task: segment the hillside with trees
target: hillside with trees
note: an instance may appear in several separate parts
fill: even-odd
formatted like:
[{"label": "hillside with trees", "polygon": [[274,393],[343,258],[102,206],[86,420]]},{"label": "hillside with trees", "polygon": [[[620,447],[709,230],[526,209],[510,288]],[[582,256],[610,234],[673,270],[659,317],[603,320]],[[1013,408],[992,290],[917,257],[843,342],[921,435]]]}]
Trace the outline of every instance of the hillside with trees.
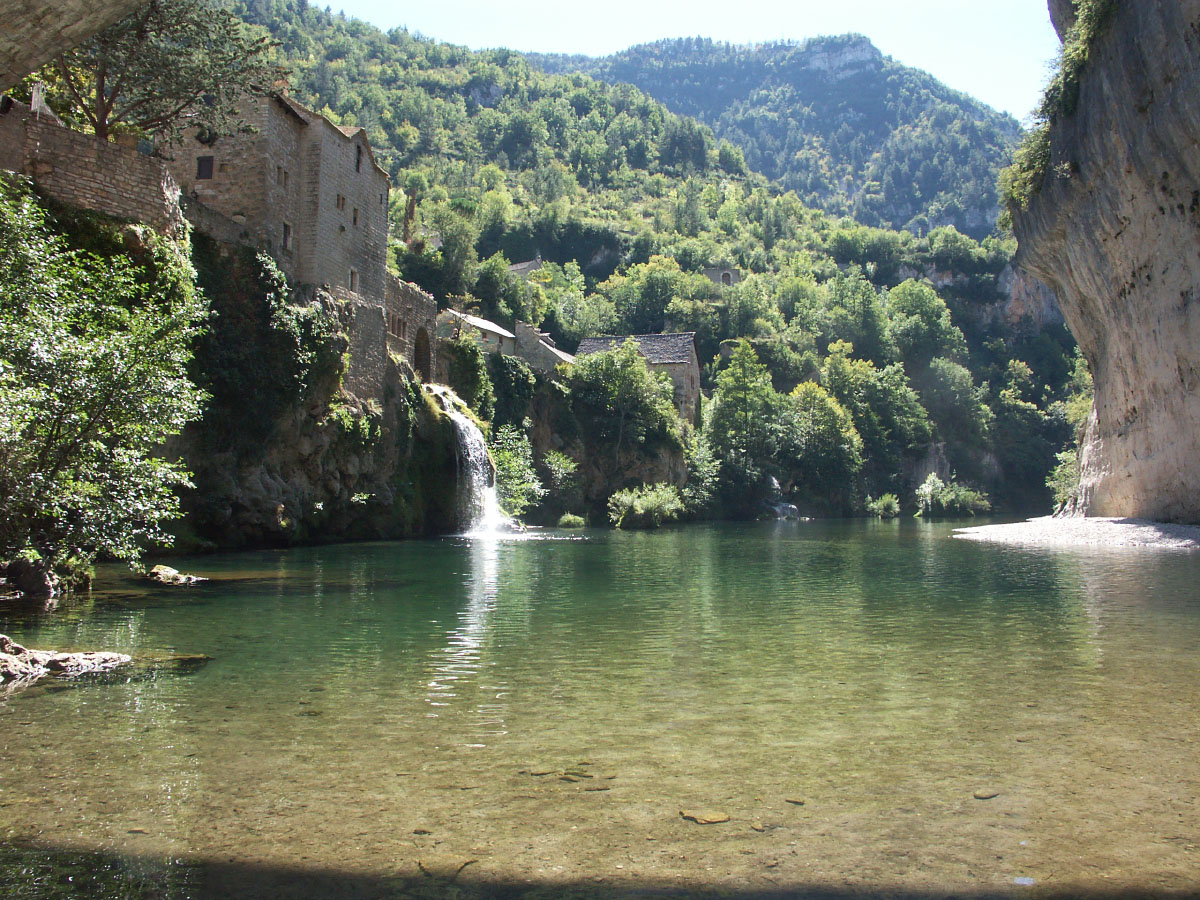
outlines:
[{"label": "hillside with trees", "polygon": [[540,68],[557,73],[581,72],[614,84],[632,83],[679,114],[691,116],[711,127],[717,139],[740,149],[748,166],[796,192],[804,203],[840,215],[848,214],[865,224],[923,232],[947,224],[980,240],[992,230],[999,212],[995,178],[1021,135],[1017,121],[883,54],[860,34],[741,46],[701,38],[662,40],[600,58],[541,54],[530,57]]},{"label": "hillside with trees", "polygon": [[[1000,506],[1047,508],[1045,478],[1072,429],[1065,414],[1074,345],[1064,329],[1015,329],[998,312],[1015,244],[1003,235],[976,240],[950,225],[902,232],[874,227],[812,207],[796,192],[755,172],[739,150],[693,119],[675,114],[634,86],[539,72],[524,56],[504,50],[475,52],[397,29],[388,31],[293,0],[248,0],[239,11],[279,42],[279,61],[291,69],[292,94],[339,123],[364,126],[392,178],[393,265],[440,300],[506,324],[519,320],[541,325],[569,352],[585,335],[695,331],[710,404],[701,455],[719,475],[717,512],[750,513],[755,499],[776,484],[817,511],[850,512],[889,492],[913,503],[911,473],[933,454],[961,479],[989,489]],[[764,400],[779,425],[768,435],[741,434],[736,426],[762,418],[716,415],[729,396],[722,378],[736,356],[743,381],[761,366],[770,384]],[[993,135],[998,160],[1004,122],[962,97],[955,119],[980,135]],[[813,435],[837,435],[846,449],[836,471],[809,464]],[[704,275],[706,267],[740,269],[741,283],[722,287]],[[546,263],[528,279],[515,276],[508,264],[540,255]],[[961,169],[990,187],[991,168]],[[743,339],[747,350],[731,356],[731,342]]]}]

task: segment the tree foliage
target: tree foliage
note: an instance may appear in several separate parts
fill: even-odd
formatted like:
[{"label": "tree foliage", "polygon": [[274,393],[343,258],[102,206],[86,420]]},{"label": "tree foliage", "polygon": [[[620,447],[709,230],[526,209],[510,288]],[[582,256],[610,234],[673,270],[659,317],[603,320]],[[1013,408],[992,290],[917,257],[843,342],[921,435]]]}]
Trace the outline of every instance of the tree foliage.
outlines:
[{"label": "tree foliage", "polygon": [[31,193],[16,182],[0,179],[0,560],[22,555],[45,572],[72,562],[85,564],[98,554],[136,561],[147,544],[168,542],[162,523],[177,512],[175,489],[188,482],[182,467],[158,454],[165,440],[198,415],[201,395],[186,376],[186,366],[206,309],[193,287],[193,272],[179,248],[146,232],[140,260],[124,256],[103,259],[72,249],[48,230],[46,219]]},{"label": "tree foliage", "polygon": [[68,50],[35,76],[49,84],[52,105],[72,124],[94,132],[101,140],[121,131],[152,135],[169,141],[181,134],[184,128],[198,126],[213,137],[239,129],[237,102],[246,93],[263,93],[274,88],[285,73],[272,61],[272,41],[265,35],[250,28],[216,0],[150,0],[145,5],[77,47]]}]

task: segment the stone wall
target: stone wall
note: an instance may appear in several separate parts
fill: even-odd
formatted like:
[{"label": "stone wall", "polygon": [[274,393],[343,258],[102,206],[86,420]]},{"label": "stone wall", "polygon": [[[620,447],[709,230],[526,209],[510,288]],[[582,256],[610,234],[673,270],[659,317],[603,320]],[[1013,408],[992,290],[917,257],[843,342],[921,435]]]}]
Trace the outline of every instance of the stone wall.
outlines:
[{"label": "stone wall", "polygon": [[390,350],[408,361],[423,379],[429,381],[436,370],[434,340],[436,329],[437,305],[433,297],[414,284],[402,281],[390,273],[386,273],[384,307],[387,324],[387,342]]},{"label": "stone wall", "polygon": [[25,105],[13,102],[0,118],[0,161],[7,168],[30,176],[40,192],[60,203],[105,214],[118,219],[141,222],[169,234],[181,234],[184,223],[179,205],[180,189],[162,161],[138,153],[135,149],[97,140],[91,136],[69,130],[50,118],[38,118]]},{"label": "stone wall", "polygon": [[557,350],[549,337],[533,326],[519,321],[515,323],[516,343],[516,355],[525,361],[533,370],[544,373],[552,373],[560,363],[568,363],[572,361],[570,355]]},{"label": "stone wall", "polygon": [[332,287],[329,292],[351,313],[348,327],[349,349],[349,364],[343,380],[343,389],[360,400],[379,399],[382,395],[384,379],[387,369],[387,333],[384,307],[380,305],[364,303],[360,298],[341,287]]},{"label": "stone wall", "polygon": [[0,0],[0,79],[0,91],[10,88],[27,74],[37,69],[67,48],[75,46],[140,6],[145,0],[24,0]]}]

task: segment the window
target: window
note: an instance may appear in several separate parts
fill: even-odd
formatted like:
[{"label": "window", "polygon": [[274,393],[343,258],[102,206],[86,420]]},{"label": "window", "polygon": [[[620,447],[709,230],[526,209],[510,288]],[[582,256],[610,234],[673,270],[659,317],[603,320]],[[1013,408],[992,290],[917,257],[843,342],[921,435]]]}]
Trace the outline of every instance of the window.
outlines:
[{"label": "window", "polygon": [[284,222],[282,226],[282,248],[287,251],[292,251],[292,229],[289,223]]},{"label": "window", "polygon": [[349,277],[349,290],[353,293],[358,293],[358,274],[356,270],[350,268]]},{"label": "window", "polygon": [[363,149],[361,145],[356,144],[356,155],[355,168],[356,172],[360,172],[362,163],[363,153]]},{"label": "window", "polygon": [[214,164],[214,156],[201,156],[197,158],[197,172],[196,176],[197,180],[210,180],[213,178]]},{"label": "window", "polygon": [[336,201],[336,208],[339,210],[344,210],[346,203],[346,199],[342,194],[337,194]]},{"label": "window", "polygon": [[283,171],[282,166],[277,166],[276,173],[276,180],[278,184],[282,185],[283,181]]},{"label": "window", "polygon": [[359,218],[358,207],[354,207],[352,214],[352,225],[357,226],[359,222]]}]

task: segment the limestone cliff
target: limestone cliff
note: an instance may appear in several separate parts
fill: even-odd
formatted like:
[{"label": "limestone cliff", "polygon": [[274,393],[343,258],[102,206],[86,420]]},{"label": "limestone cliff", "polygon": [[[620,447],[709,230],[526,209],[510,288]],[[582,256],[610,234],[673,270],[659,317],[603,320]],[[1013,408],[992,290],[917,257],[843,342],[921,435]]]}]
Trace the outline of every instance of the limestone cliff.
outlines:
[{"label": "limestone cliff", "polygon": [[[1181,522],[1200,521],[1200,232],[1200,0],[1118,0],[1113,18],[1093,44],[1079,83],[1078,104],[1050,125],[1051,171],[1025,210],[1014,210],[1014,227],[1020,246],[1017,262],[1056,291],[1065,318],[1093,369],[1096,397],[1086,445],[1082,447],[1078,512],[1090,515],[1134,516]],[[1075,13],[1065,2],[1051,2],[1051,13],[1061,32]]]}]

